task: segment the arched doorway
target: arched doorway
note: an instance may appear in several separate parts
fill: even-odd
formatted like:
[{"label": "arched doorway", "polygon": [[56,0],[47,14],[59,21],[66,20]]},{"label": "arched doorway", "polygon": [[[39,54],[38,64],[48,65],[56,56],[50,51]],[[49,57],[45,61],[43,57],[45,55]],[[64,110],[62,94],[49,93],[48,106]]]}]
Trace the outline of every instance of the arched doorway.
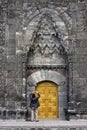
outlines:
[{"label": "arched doorway", "polygon": [[[54,71],[48,70],[50,71],[46,70],[41,70],[36,72],[35,72],[30,75],[27,79],[27,88],[26,92],[27,98],[27,106],[29,113],[31,113],[31,109],[29,107],[29,96],[31,92],[35,91],[35,88],[38,92],[40,90],[37,88],[41,88],[39,86],[40,83],[44,83],[47,82],[47,81],[56,85],[57,87],[57,91],[56,89],[57,95],[57,117],[56,115],[55,119],[56,117],[60,119],[64,119],[66,118],[65,113],[65,108],[66,110],[68,105],[67,104],[67,84],[66,77],[64,75]],[[45,83],[44,86],[46,86]],[[47,89],[47,88],[48,87],[44,88]],[[43,82],[44,80],[45,82]],[[46,118],[45,116],[44,118]],[[40,116],[39,117],[40,119]]]},{"label": "arched doorway", "polygon": [[38,83],[36,87],[36,92],[37,90],[40,94],[41,95],[39,100],[40,102],[40,106],[38,110],[38,117],[41,118],[58,118],[59,115],[58,110],[58,86],[54,83],[50,81],[44,81],[39,83]]}]

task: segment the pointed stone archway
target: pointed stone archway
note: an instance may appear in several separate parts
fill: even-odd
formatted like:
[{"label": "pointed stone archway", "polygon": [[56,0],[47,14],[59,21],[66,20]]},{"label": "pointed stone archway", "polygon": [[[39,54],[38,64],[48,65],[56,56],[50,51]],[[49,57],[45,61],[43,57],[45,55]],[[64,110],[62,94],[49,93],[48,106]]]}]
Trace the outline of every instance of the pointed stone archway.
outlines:
[{"label": "pointed stone archway", "polygon": [[66,52],[64,47],[62,44],[62,40],[59,36],[58,32],[56,32],[56,30],[53,24],[52,23],[51,17],[46,14],[44,14],[40,21],[38,25],[38,28],[35,33],[34,41],[30,48],[28,53],[27,54],[27,89],[26,93],[27,97],[27,108],[29,108],[29,95],[35,88],[39,82],[48,81],[53,82],[59,86],[58,90],[60,90],[57,92],[59,99],[58,108],[59,114],[58,118],[61,119],[65,119],[65,111],[64,111],[67,107],[67,72],[66,67],[67,63]]}]

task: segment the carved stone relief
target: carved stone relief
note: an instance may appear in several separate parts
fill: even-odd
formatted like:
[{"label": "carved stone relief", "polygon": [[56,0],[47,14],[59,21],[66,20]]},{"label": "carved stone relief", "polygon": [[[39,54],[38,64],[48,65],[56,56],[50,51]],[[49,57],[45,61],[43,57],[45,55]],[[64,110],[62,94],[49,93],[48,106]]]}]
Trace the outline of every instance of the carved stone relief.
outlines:
[{"label": "carved stone relief", "polygon": [[[38,29],[36,33],[35,31],[36,35],[35,39],[34,37],[34,42],[30,48],[28,56],[28,65],[36,65],[34,64],[41,65],[39,64],[44,65],[56,65],[54,64],[59,65],[63,65],[65,64],[65,60],[63,59],[65,55],[65,51],[63,46],[62,45],[61,40],[58,35],[58,33],[53,25],[51,20],[50,17],[47,16],[47,14],[44,14],[40,21],[38,25]],[[52,60],[51,58],[52,56]]]}]

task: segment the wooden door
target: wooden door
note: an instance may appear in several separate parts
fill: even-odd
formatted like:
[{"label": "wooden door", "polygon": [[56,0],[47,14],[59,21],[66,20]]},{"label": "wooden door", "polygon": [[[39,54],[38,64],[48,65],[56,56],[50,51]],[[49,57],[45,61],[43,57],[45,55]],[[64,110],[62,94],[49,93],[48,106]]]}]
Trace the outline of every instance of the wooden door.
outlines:
[{"label": "wooden door", "polygon": [[38,110],[38,117],[41,118],[58,118],[58,86],[56,84],[52,82],[48,82],[46,81],[47,82],[42,82],[38,83],[38,85],[36,87],[36,92],[37,90],[40,94],[40,96],[39,103],[40,101],[40,106]]}]

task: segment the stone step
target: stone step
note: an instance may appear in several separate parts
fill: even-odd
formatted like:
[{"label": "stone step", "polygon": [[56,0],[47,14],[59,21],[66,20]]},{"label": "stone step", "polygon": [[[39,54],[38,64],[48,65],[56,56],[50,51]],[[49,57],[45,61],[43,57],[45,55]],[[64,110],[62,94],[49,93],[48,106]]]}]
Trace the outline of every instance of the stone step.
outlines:
[{"label": "stone step", "polygon": [[87,130],[87,128],[10,128],[6,127],[8,128],[0,128],[0,130]]},{"label": "stone step", "polygon": [[39,122],[34,122],[22,120],[0,120],[0,130],[87,130],[87,120],[75,120],[71,121],[57,120],[51,120],[45,119],[43,120],[39,120]]}]

